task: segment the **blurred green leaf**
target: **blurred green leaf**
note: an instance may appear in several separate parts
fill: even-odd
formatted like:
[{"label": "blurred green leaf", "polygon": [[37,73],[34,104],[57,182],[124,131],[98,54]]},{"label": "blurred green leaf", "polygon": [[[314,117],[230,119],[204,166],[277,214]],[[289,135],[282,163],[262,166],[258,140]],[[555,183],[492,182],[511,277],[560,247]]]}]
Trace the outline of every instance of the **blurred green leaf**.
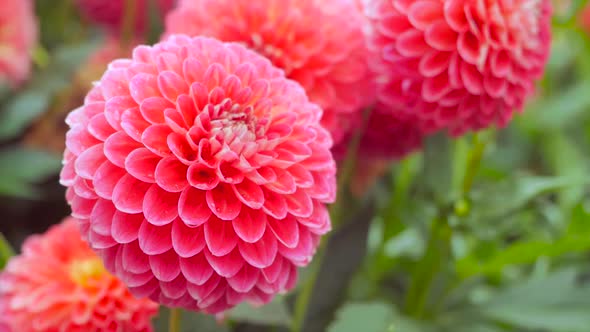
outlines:
[{"label": "blurred green leaf", "polygon": [[518,176],[496,183],[491,183],[476,189],[472,190],[472,205],[476,207],[471,215],[471,219],[475,225],[483,220],[492,221],[505,216],[523,207],[531,201],[541,195],[573,186],[577,186],[588,183],[590,178],[586,177],[572,177],[568,176],[558,177],[548,177],[524,175],[520,176]]},{"label": "blurred green leaf", "polygon": [[0,140],[6,140],[17,136],[24,130],[41,114],[47,111],[54,95],[59,91],[65,88],[70,82],[71,77],[78,68],[81,62],[85,60],[96,45],[96,41],[92,40],[83,44],[75,45],[63,46],[54,53],[47,69],[34,76],[32,80],[23,92],[15,95],[6,102],[0,110]]},{"label": "blurred green leaf", "polygon": [[2,234],[0,232],[0,271],[4,268],[10,258],[15,255],[15,253],[11,246]]},{"label": "blurred green leaf", "polygon": [[346,304],[337,314],[337,318],[328,328],[327,332],[356,332],[360,331],[367,332],[382,332],[399,331],[410,332],[397,327],[394,329],[393,317],[394,319],[393,309],[390,305],[378,302],[372,303],[354,303]]},{"label": "blurred green leaf", "polygon": [[11,148],[0,150],[0,195],[12,196],[24,198],[35,198],[39,194],[31,184],[58,172],[61,167],[60,157],[44,151],[34,150],[22,148]]},{"label": "blurred green leaf", "polygon": [[541,279],[530,279],[501,291],[486,303],[479,306],[479,311],[490,319],[529,329],[542,329],[557,332],[587,332],[590,325],[590,317],[588,313],[590,309],[590,285],[579,285],[576,281],[577,273],[573,270],[563,270]]},{"label": "blurred green leaf", "polygon": [[239,305],[235,308],[227,313],[227,317],[236,321],[267,325],[279,325],[288,326],[291,322],[291,318],[283,297],[275,297],[272,302],[261,307],[256,308],[244,303]]},{"label": "blurred green leaf", "polygon": [[424,188],[429,194],[433,194],[437,204],[444,204],[453,198],[450,195],[452,184],[452,149],[450,138],[446,135],[441,134],[430,137],[425,143],[423,163],[423,174]]},{"label": "blurred green leaf", "polygon": [[562,129],[569,125],[574,124],[590,107],[590,81],[582,81],[564,91],[560,91],[558,95],[552,97],[540,99],[530,106],[528,112],[535,113],[534,117],[528,117],[526,123],[529,128],[536,131],[557,130]]}]

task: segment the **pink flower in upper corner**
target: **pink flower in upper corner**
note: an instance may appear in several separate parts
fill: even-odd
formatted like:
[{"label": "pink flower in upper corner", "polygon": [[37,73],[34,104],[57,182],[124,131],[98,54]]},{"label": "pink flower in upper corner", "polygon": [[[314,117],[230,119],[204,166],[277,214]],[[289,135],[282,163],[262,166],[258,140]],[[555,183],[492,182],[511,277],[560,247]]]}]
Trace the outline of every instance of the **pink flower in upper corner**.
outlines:
[{"label": "pink flower in upper corner", "polygon": [[150,300],[134,298],[122,282],[106,272],[100,259],[82,239],[75,221],[71,218],[66,218],[61,224],[54,226],[44,234],[31,236],[23,245],[21,255],[11,258],[4,271],[0,273],[0,332],[47,332],[51,331],[86,332],[90,331],[105,332],[145,332],[152,331],[151,320],[157,313],[158,305]]},{"label": "pink flower in upper corner", "polygon": [[534,91],[534,81],[542,75],[549,54],[550,42],[550,22],[551,0],[500,0],[496,1],[452,0],[364,0],[366,13],[371,22],[368,32],[369,47],[373,54],[371,64],[378,76],[378,96],[381,107],[402,116],[416,117],[424,131],[428,133],[444,129],[457,136],[471,130],[479,130],[495,124],[503,127],[511,120],[514,111],[521,111],[525,100]]},{"label": "pink flower in upper corner", "polygon": [[276,294],[291,289],[296,284],[297,266],[305,266],[312,258],[321,236],[331,229],[326,204],[335,200],[335,163],[330,152],[332,141],[330,135],[319,123],[322,112],[317,105],[309,102],[302,86],[288,79],[265,58],[236,43],[223,43],[211,38],[177,35],[169,38],[153,47],[139,46],[134,50],[132,59],[114,61],[87,97],[83,106],[70,114],[67,121],[71,128],[67,135],[61,183],[68,187],[67,198],[88,242],[103,258],[107,268],[123,280],[137,296],[147,296],[163,304],[214,313],[221,312],[243,301],[259,304],[267,303]]},{"label": "pink flower in upper corner", "polygon": [[[91,22],[101,25],[107,28],[113,33],[117,34],[121,33],[124,22],[126,6],[126,0],[76,0],[76,3],[82,15]],[[157,12],[163,17],[170,10],[174,7],[176,0],[135,0],[134,6],[135,14],[133,18],[135,23],[135,30],[139,35],[146,31],[150,16],[150,3],[153,1],[157,8]]]},{"label": "pink flower in upper corner", "polygon": [[37,23],[34,11],[34,4],[32,0],[4,0],[0,6],[0,83],[6,82],[15,87],[19,85],[27,79],[31,70],[31,52],[35,45],[37,38]]},{"label": "pink flower in upper corner", "polygon": [[284,70],[287,77],[300,83],[306,90],[310,100],[320,105],[324,110],[322,125],[327,127],[336,143],[340,141],[346,133],[356,128],[356,123],[347,120],[374,102],[374,86],[368,68],[367,60],[368,56],[362,30],[365,20],[357,0],[181,0],[178,6],[166,17],[166,30],[167,34],[180,33],[191,35],[204,35],[214,37],[224,41],[240,42],[270,59],[274,65]]}]

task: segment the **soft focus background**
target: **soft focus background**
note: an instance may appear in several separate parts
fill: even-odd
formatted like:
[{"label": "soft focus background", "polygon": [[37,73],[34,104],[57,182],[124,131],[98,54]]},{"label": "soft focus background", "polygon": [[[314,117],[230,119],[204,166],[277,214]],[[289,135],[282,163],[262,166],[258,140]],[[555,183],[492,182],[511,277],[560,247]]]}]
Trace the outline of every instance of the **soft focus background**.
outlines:
[{"label": "soft focus background", "polygon": [[[391,171],[358,201],[360,213],[349,216],[349,221],[334,234],[321,265],[318,278],[303,331],[364,332],[382,331],[411,332],[425,331],[490,332],[511,331],[590,332],[590,88],[590,9],[584,11],[585,1],[554,0],[552,55],[537,95],[506,129],[453,140],[441,135],[430,138],[422,151],[391,165]],[[122,40],[113,40],[79,13],[72,0],[37,0],[36,11],[40,26],[38,43],[33,52],[33,75],[23,84],[15,88],[5,84],[0,91],[0,231],[15,249],[29,234],[42,232],[69,213],[58,178],[67,127],[64,122],[66,113],[79,106],[92,81],[99,78],[109,60],[127,56],[135,43],[157,41],[162,30],[159,10],[151,9],[144,37],[134,37],[121,26]],[[183,327],[185,331],[279,331],[289,323],[292,302],[288,295],[259,310],[241,306],[219,322],[212,317],[185,313]],[[446,217],[449,226],[430,229],[430,221]],[[481,165],[475,175],[465,171],[480,158]],[[304,286],[309,271],[303,270],[299,284]],[[450,236],[450,247],[436,240]],[[0,265],[8,248],[0,247]],[[165,321],[167,312],[162,312],[159,321]]]}]

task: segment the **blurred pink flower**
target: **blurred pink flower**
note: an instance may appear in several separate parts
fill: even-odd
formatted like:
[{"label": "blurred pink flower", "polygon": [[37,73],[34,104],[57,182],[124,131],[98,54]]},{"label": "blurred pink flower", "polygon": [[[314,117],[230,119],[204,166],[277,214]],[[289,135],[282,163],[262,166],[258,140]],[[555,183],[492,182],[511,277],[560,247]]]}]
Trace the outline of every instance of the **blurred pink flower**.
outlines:
[{"label": "blurred pink flower", "polygon": [[283,69],[288,77],[299,82],[306,90],[310,100],[320,105],[324,110],[324,117],[321,122],[331,133],[335,142],[339,142],[347,132],[356,128],[356,123],[347,120],[374,102],[374,86],[368,70],[367,58],[368,56],[362,30],[365,21],[357,0],[181,0],[177,8],[168,15],[166,21],[166,32],[209,36],[225,41],[234,41],[242,43],[270,59],[274,65]]},{"label": "blurred pink flower", "polygon": [[111,275],[105,270],[100,259],[81,238],[76,222],[72,218],[68,218],[58,225],[54,226],[44,234],[31,236],[23,245],[22,254],[11,259],[0,276],[0,331],[5,332],[31,332],[66,331],[70,332],[107,331],[136,332],[152,330],[150,321],[157,313],[158,305],[150,300],[134,298],[122,282]]},{"label": "blurred pink flower", "polygon": [[37,23],[34,11],[34,2],[31,0],[3,0],[0,6],[0,83],[7,82],[13,86],[17,86],[26,80],[30,74],[31,68],[31,53],[35,45],[37,38]]},{"label": "blurred pink flower", "polygon": [[514,110],[521,111],[525,100],[534,90],[534,81],[542,75],[549,54],[551,0],[505,0],[491,1],[455,0],[364,0],[366,14],[371,22],[368,32],[369,47],[372,52],[372,67],[378,75],[378,96],[382,110],[388,110],[402,116],[415,117],[424,131],[428,133],[447,128],[455,137],[471,130],[479,130],[495,124],[505,126],[512,118]]},{"label": "blurred pink flower", "polygon": [[326,204],[335,200],[335,165],[330,150],[332,143],[329,133],[319,125],[322,109],[308,100],[302,87],[287,78],[265,58],[235,43],[225,43],[205,37],[190,38],[178,34],[152,47],[140,46],[134,50],[132,59],[114,61],[86,99],[84,105],[70,114],[67,121],[71,128],[67,135],[61,183],[68,187],[67,197],[89,243],[103,257],[107,268],[121,278],[137,296],[147,296],[163,304],[214,313],[221,312],[243,301],[260,304],[268,302],[277,293],[291,289],[295,285],[298,267],[309,263],[322,235],[331,230]]},{"label": "blurred pink flower", "polygon": [[[82,15],[91,22],[104,26],[112,32],[118,34],[122,31],[125,14],[126,4],[126,0],[76,0],[76,3]],[[138,34],[142,34],[146,30],[150,14],[150,2],[154,0],[131,0],[135,2],[135,15],[134,17],[135,29]],[[154,2],[157,7],[158,13],[163,17],[174,5],[177,0],[155,0]]]}]

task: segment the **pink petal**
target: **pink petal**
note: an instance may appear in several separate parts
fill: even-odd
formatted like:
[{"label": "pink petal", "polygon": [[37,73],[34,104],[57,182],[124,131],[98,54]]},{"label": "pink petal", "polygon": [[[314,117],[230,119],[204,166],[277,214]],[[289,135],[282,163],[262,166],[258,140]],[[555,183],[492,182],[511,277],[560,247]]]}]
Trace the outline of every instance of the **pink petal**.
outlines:
[{"label": "pink petal", "polygon": [[120,211],[116,211],[112,219],[111,230],[111,234],[114,240],[122,244],[126,244],[136,240],[138,237],[140,227],[144,220],[143,214],[127,214]]},{"label": "pink petal", "polygon": [[281,220],[277,220],[273,218],[268,218],[268,224],[270,228],[279,241],[287,248],[295,248],[299,242],[299,227],[296,219],[292,216],[288,216],[287,218]]},{"label": "pink petal", "polygon": [[124,132],[117,132],[109,137],[104,144],[104,154],[111,162],[117,166],[121,167],[125,167],[125,160],[130,153],[134,150],[141,147],[140,143],[137,142],[131,138]]},{"label": "pink petal", "polygon": [[289,248],[279,243],[278,251],[286,258],[290,260],[295,264],[299,266],[303,266],[308,264],[315,250],[312,241],[311,235],[307,229],[303,227],[299,227],[299,242],[295,248]]},{"label": "pink petal", "polygon": [[210,279],[213,275],[214,271],[205,257],[204,253],[200,253],[196,255],[189,258],[180,258],[180,267],[183,274],[187,280],[191,283],[198,285],[202,285]]},{"label": "pink petal", "polygon": [[145,121],[140,112],[138,107],[134,107],[136,108],[126,110],[121,116],[121,126],[124,132],[137,142],[141,142],[141,137],[143,133],[150,125],[147,121]]},{"label": "pink petal", "polygon": [[172,249],[171,231],[172,225],[168,224],[164,226],[155,226],[148,222],[143,222],[140,227],[138,236],[140,249],[148,255],[154,255],[161,254],[171,249]]},{"label": "pink petal", "polygon": [[220,220],[216,218],[211,218],[204,226],[204,233],[207,246],[212,254],[216,256],[222,256],[226,255],[233,250],[238,242],[238,238],[232,226],[232,222]]},{"label": "pink petal", "polygon": [[227,279],[228,285],[238,292],[244,293],[248,292],[255,286],[260,274],[260,270],[249,265],[245,264],[242,268],[237,274],[232,277]]},{"label": "pink petal", "polygon": [[157,279],[161,281],[171,281],[175,279],[180,273],[180,269],[178,256],[176,254],[172,249],[166,252],[161,254],[149,256],[149,263],[151,267],[152,271]]},{"label": "pink petal", "polygon": [[188,168],[188,173],[187,175],[189,184],[196,188],[203,190],[210,190],[216,187],[219,183],[219,179],[214,169],[200,163],[195,163]]},{"label": "pink petal", "polygon": [[151,97],[161,97],[158,86],[157,77],[153,75],[141,73],[134,76],[129,83],[129,90],[130,94],[137,104],[141,104],[145,100]]},{"label": "pink petal", "polygon": [[244,241],[249,243],[253,243],[259,241],[265,232],[267,220],[266,214],[262,213],[263,212],[247,209],[242,209],[241,213],[237,218],[232,221],[233,228],[240,239]]},{"label": "pink petal", "polygon": [[125,269],[133,273],[139,274],[144,273],[151,270],[150,269],[149,261],[148,257],[140,248],[138,241],[134,241],[130,243],[123,246],[122,257],[122,262]]},{"label": "pink petal", "polygon": [[150,186],[149,184],[133,178],[131,175],[127,174],[120,179],[113,190],[112,198],[113,202],[117,208],[120,211],[132,214],[142,212],[144,197]]},{"label": "pink petal", "polygon": [[249,243],[240,241],[238,244],[239,251],[243,258],[251,265],[258,268],[266,268],[272,264],[277,254],[277,242],[276,238],[268,228],[262,238],[257,243]]},{"label": "pink petal", "polygon": [[286,217],[287,213],[287,205],[286,200],[283,195],[278,194],[267,189],[263,189],[265,202],[262,208],[264,212],[277,219],[282,219]]},{"label": "pink petal", "polygon": [[293,215],[297,217],[301,217],[305,218],[310,216],[313,212],[313,204],[312,200],[309,196],[304,189],[299,189],[293,194],[289,195],[285,195],[287,207],[288,212]]},{"label": "pink petal", "polygon": [[241,183],[233,185],[234,192],[237,198],[245,205],[253,209],[260,209],[264,202],[264,195],[260,186],[251,181],[245,178]]},{"label": "pink petal", "polygon": [[162,124],[165,122],[164,115],[164,110],[169,108],[173,108],[174,104],[163,98],[157,97],[153,97],[145,99],[141,102],[140,107],[140,112],[143,117],[147,121],[153,124]]},{"label": "pink petal", "polygon": [[171,152],[167,144],[167,136],[172,132],[170,128],[166,125],[152,125],[145,130],[142,135],[142,141],[148,149],[159,156],[164,157],[170,156]]},{"label": "pink petal", "polygon": [[183,94],[188,93],[189,87],[181,76],[172,71],[162,71],[158,76],[157,80],[159,89],[165,98],[174,103],[175,103],[179,95]]},{"label": "pink petal", "polygon": [[100,140],[104,141],[111,135],[115,133],[115,129],[109,124],[104,113],[100,113],[93,116],[88,124],[87,130],[91,135]]},{"label": "pink petal", "polygon": [[110,235],[112,220],[116,210],[114,206],[110,201],[102,199],[98,199],[91,213],[90,219],[91,221],[91,227],[93,231],[101,235],[107,236]]},{"label": "pink petal", "polygon": [[179,216],[189,227],[196,227],[201,225],[209,219],[212,213],[207,204],[204,191],[189,187],[184,190],[181,194],[178,203]]},{"label": "pink petal", "polygon": [[146,193],[143,202],[143,212],[147,221],[157,226],[168,224],[178,217],[178,208],[179,194],[166,191],[161,188],[156,184],[152,184]]},{"label": "pink petal", "polygon": [[212,190],[206,192],[206,200],[209,207],[214,214],[219,218],[223,220],[233,220],[239,215],[242,205],[233,192],[231,185],[225,184],[220,184]]},{"label": "pink petal", "polygon": [[161,280],[159,284],[163,294],[167,297],[173,299],[179,299],[187,293],[187,281],[181,273],[179,276],[173,280],[168,282],[162,281]]},{"label": "pink petal", "polygon": [[125,170],[112,164],[113,163],[106,161],[99,167],[94,175],[93,183],[94,189],[97,195],[105,199],[111,199],[114,189],[121,178],[126,174]]},{"label": "pink petal", "polygon": [[274,283],[278,278],[284,264],[288,264],[287,263],[283,258],[281,255],[277,255],[277,256],[273,263],[269,266],[268,267],[261,270],[264,277],[266,281],[270,283]]},{"label": "pink petal", "polygon": [[145,148],[140,148],[131,152],[127,157],[125,161],[125,169],[132,175],[136,178],[144,182],[151,183],[155,183],[154,174],[158,163],[162,158],[154,154]]},{"label": "pink petal", "polygon": [[173,192],[179,192],[184,190],[188,185],[187,176],[187,172],[188,168],[183,163],[179,162],[176,158],[172,157],[168,157],[161,160],[158,165],[156,169],[156,182],[159,186],[168,191]]},{"label": "pink petal", "polygon": [[103,144],[98,144],[89,148],[82,153],[78,157],[75,161],[75,168],[76,172],[80,177],[91,180],[93,179],[95,174],[98,169],[106,160],[103,150]]},{"label": "pink petal", "polygon": [[208,250],[204,250],[205,256],[207,260],[215,271],[218,274],[222,277],[228,278],[233,276],[241,269],[244,264],[244,260],[240,254],[240,251],[236,248],[231,252],[227,255],[220,257],[212,255]]},{"label": "pink petal", "polygon": [[178,219],[174,221],[172,228],[172,236],[171,234],[173,248],[180,257],[191,257],[201,252],[206,245],[203,226],[197,227],[188,227],[180,220]]}]

